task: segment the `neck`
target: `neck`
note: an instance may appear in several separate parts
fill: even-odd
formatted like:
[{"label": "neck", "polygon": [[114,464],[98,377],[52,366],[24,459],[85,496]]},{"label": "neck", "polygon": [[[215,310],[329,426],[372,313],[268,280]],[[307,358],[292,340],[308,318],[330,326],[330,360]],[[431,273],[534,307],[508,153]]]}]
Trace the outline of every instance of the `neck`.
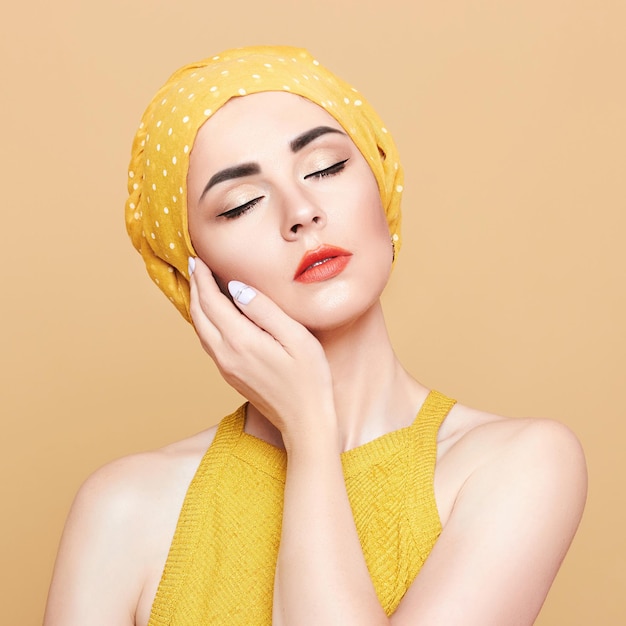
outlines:
[{"label": "neck", "polygon": [[332,373],[335,406],[339,423],[343,449],[351,449],[386,433],[408,425],[413,421],[417,407],[421,404],[427,392],[404,369],[394,353],[387,331],[381,306],[379,301],[347,328],[318,337],[324,348]]},{"label": "neck", "polygon": [[[386,433],[411,424],[419,407],[427,395],[427,390],[414,380],[404,369],[394,353],[387,331],[381,306],[379,301],[359,318],[348,325],[335,330],[315,333],[324,349],[332,373],[334,400],[343,450],[351,449]],[[248,410],[247,431],[276,445],[283,445],[280,435],[252,405]]]}]

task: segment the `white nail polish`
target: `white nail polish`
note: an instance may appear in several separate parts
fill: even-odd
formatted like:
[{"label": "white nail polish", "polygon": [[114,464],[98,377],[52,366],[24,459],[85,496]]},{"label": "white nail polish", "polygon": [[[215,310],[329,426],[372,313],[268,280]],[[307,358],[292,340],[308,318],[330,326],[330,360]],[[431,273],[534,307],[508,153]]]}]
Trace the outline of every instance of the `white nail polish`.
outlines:
[{"label": "white nail polish", "polygon": [[188,256],[188,273],[190,277],[193,273],[195,269],[195,258],[190,256],[189,258]]},{"label": "white nail polish", "polygon": [[244,283],[233,280],[228,283],[228,288],[230,293],[234,300],[244,305],[249,304],[256,295],[256,291]]}]

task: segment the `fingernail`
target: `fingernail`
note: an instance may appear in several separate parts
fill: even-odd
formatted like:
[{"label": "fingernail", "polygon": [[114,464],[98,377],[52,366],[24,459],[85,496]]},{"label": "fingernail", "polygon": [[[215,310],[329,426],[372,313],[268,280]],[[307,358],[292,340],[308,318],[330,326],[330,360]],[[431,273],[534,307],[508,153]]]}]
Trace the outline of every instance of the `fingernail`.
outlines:
[{"label": "fingernail", "polygon": [[189,258],[188,256],[188,273],[190,277],[193,273],[195,269],[195,258],[190,256]]},{"label": "fingernail", "polygon": [[245,305],[252,301],[253,298],[257,295],[255,290],[242,282],[233,280],[228,283],[228,288],[233,299],[240,303]]}]

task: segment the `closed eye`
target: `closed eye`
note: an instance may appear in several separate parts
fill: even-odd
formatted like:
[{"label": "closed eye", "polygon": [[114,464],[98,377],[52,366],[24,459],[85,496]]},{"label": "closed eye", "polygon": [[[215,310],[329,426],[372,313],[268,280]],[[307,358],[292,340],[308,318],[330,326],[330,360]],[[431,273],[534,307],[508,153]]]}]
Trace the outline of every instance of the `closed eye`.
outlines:
[{"label": "closed eye", "polygon": [[305,180],[311,178],[322,178],[335,175],[341,172],[345,167],[346,162],[350,159],[345,159],[327,168],[305,175],[304,178]]},{"label": "closed eye", "polygon": [[249,201],[244,204],[219,214],[217,217],[223,217],[227,219],[234,219],[242,215],[253,208],[258,202],[264,198],[264,196],[261,196]]}]

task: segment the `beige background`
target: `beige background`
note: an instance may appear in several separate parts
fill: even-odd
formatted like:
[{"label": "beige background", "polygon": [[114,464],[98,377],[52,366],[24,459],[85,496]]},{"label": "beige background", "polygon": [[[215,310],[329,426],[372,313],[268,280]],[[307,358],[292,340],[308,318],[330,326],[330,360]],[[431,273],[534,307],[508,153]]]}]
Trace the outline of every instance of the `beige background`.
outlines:
[{"label": "beige background", "polygon": [[241,0],[230,2],[109,0],[98,3],[71,0],[49,3],[38,0],[3,10],[1,45],[2,301],[0,330],[2,443],[0,470],[2,497],[0,585],[3,623],[30,626],[40,622],[57,543],[73,494],[88,474],[112,458],[173,441],[211,425],[238,402],[197,345],[192,331],[148,279],[124,232],[125,173],[132,135],[144,106],[169,73],[180,65],[236,45],[276,42],[303,46],[370,97],[398,141],[406,171],[404,248],[384,302],[399,355],[418,379],[471,405],[513,416],[547,416],[567,422],[581,437],[590,463],[590,495],[582,526],[539,620],[540,625],[626,624],[624,437],[625,318],[626,4],[620,0],[311,1]]}]

